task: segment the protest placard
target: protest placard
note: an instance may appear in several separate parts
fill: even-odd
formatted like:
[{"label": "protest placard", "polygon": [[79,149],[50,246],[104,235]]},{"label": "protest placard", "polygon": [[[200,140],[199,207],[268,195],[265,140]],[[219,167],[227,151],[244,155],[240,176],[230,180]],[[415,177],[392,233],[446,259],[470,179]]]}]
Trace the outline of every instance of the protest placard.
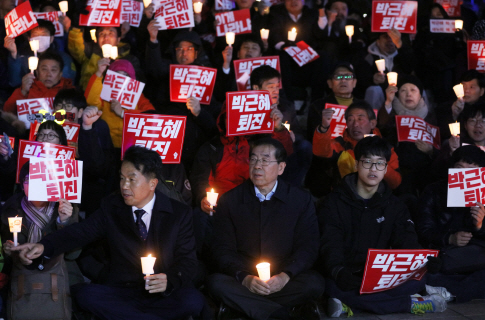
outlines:
[{"label": "protest placard", "polygon": [[86,15],[80,13],[79,22],[79,26],[94,26],[107,27],[111,26],[116,27],[120,26],[121,4],[121,0],[88,0],[86,10],[90,12]]},{"label": "protest placard", "polygon": [[463,2],[464,1],[458,0],[434,0],[434,4],[435,3],[441,4],[444,9],[450,17],[460,17],[461,15],[461,6]]},{"label": "protest placard", "polygon": [[170,101],[175,102],[186,102],[187,98],[194,97],[199,100],[201,104],[210,104],[211,99],[215,83],[217,73],[217,69],[190,65],[188,66],[170,64]]},{"label": "protest placard", "polygon": [[[73,123],[69,122],[63,122],[61,125],[65,131],[68,144],[69,145],[74,144],[78,142],[78,140],[80,129],[80,124]],[[41,122],[39,122],[35,121],[31,128],[29,136],[29,140],[31,141],[35,141],[36,139],[37,134],[39,126],[40,126]]]},{"label": "protest placard", "polygon": [[241,9],[243,10],[230,11],[222,13],[218,13],[215,15],[217,23],[216,30],[218,36],[224,36],[228,32],[233,32],[237,34],[251,33],[252,30],[250,13],[249,9]]},{"label": "protest placard", "polygon": [[155,8],[155,17],[159,30],[175,29],[184,28],[194,27],[194,18],[192,0],[154,0]]},{"label": "protest placard", "polygon": [[[332,131],[331,138],[335,138],[339,136],[343,136],[343,134],[347,126],[346,127],[345,111],[347,108],[347,106],[340,105],[327,103],[325,105],[325,109],[332,109],[335,111],[332,116],[332,118],[329,130],[330,130],[331,133]],[[373,109],[377,119],[377,113],[378,111],[374,109],[374,111]]]},{"label": "protest placard", "polygon": [[215,0],[215,8],[217,11],[222,10],[231,10],[235,8],[235,2],[232,0]]},{"label": "protest placard", "polygon": [[124,117],[123,122],[122,151],[122,157],[127,149],[133,145],[139,145],[157,152],[160,156],[164,164],[175,163],[180,163],[182,154],[182,149],[185,135],[186,117],[184,116],[161,115],[132,113],[127,112]]},{"label": "protest placard", "polygon": [[467,44],[468,69],[474,69],[482,73],[485,73],[485,41],[469,40],[468,39]]},{"label": "protest placard", "polygon": [[25,124],[27,129],[29,129],[31,125],[31,121],[29,119],[28,115],[33,115],[38,114],[40,110],[44,110],[49,113],[53,114],[53,103],[54,97],[50,98],[42,98],[32,99],[18,100],[16,101],[17,107],[18,118]]},{"label": "protest placard", "polygon": [[448,174],[448,190],[447,207],[473,207],[477,205],[476,202],[485,203],[485,168],[462,168],[458,169],[450,168]]},{"label": "protest placard", "polygon": [[35,157],[30,159],[29,170],[29,180],[28,201],[47,201],[56,202],[60,199],[65,199],[72,203],[81,203],[82,185],[83,162],[71,159],[44,159]]},{"label": "protest placard", "polygon": [[300,67],[315,60],[319,58],[319,56],[315,50],[303,41],[300,41],[294,46],[285,47],[284,49],[294,60]]},{"label": "protest placard", "polygon": [[26,162],[33,158],[65,159],[75,159],[75,148],[71,147],[48,143],[33,141],[23,140],[19,140],[19,147],[17,163],[17,169],[16,182],[19,183],[18,178],[19,171]]},{"label": "protest placard", "polygon": [[[260,57],[234,60],[234,68],[236,79],[237,87],[239,91],[247,90],[251,90],[250,81],[249,81],[252,71],[262,65],[267,65],[281,72],[280,67],[279,56],[267,56],[265,57]],[[280,88],[282,87],[280,80]]]},{"label": "protest placard", "polygon": [[29,1],[26,1],[15,8],[7,14],[5,16],[4,20],[5,22],[6,34],[12,38],[14,38],[38,26],[38,24],[33,12]]},{"label": "protest placard", "polygon": [[405,141],[414,142],[419,139],[423,141],[432,145],[435,149],[440,149],[441,145],[439,127],[431,125],[427,123],[422,119],[416,116],[410,116],[396,115],[396,126],[398,138],[398,141]]},{"label": "protest placard", "polygon": [[107,72],[103,82],[103,85],[100,97],[106,101],[110,101],[114,99],[119,101],[122,107],[126,109],[135,109],[142,92],[144,88],[145,84],[136,80],[113,71],[107,69]]},{"label": "protest placard", "polygon": [[130,26],[139,27],[141,20],[143,16],[144,9],[143,2],[134,0],[122,0],[121,17],[121,23],[125,22],[129,22]]},{"label": "protest placard", "polygon": [[455,33],[455,20],[437,19],[430,19],[430,32],[433,33]]},{"label": "protest placard", "polygon": [[274,130],[274,122],[270,116],[271,110],[271,99],[268,91],[262,90],[256,90],[252,91],[227,92],[226,96],[227,114],[227,120],[226,136],[235,136],[260,133],[272,133]]},{"label": "protest placard", "polygon": [[400,1],[380,0],[372,1],[372,32],[385,32],[393,27],[402,33],[408,33],[415,34],[417,31],[417,11],[418,1]]},{"label": "protest placard", "polygon": [[53,11],[51,12],[34,12],[34,15],[37,20],[41,19],[49,21],[53,23],[55,28],[55,37],[62,37],[64,34],[64,29],[62,25],[59,21],[58,18],[63,13],[60,11]]},{"label": "protest placard", "polygon": [[362,284],[360,289],[360,293],[374,293],[392,289],[404,283],[409,280],[420,280],[426,272],[427,256],[438,257],[439,250],[401,250],[394,249],[390,250],[378,249],[369,249]]}]

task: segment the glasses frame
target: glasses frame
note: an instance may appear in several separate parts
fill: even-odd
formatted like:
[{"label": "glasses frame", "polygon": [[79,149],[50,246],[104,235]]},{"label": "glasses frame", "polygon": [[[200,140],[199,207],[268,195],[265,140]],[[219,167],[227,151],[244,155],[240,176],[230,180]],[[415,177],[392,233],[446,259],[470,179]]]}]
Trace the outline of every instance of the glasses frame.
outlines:
[{"label": "glasses frame", "polygon": [[479,121],[475,118],[470,118],[467,120],[467,124],[473,126],[478,126],[476,125],[480,124],[485,127],[485,118],[483,118]]},{"label": "glasses frame", "polygon": [[354,79],[354,75],[352,74],[342,75],[334,74],[332,77],[334,80],[341,81],[345,80],[350,81]]},{"label": "glasses frame", "polygon": [[59,136],[51,132],[47,134],[41,133],[37,133],[37,138],[40,139],[44,139],[44,136],[46,136],[46,139],[49,141],[54,140],[54,138],[59,138]]},{"label": "glasses frame", "polygon": [[370,167],[366,167],[367,163],[366,165],[365,162],[367,160],[360,160],[358,161],[362,162],[362,167],[365,169],[373,169],[371,168],[375,165],[376,170],[379,171],[384,171],[387,167],[388,163],[387,162],[383,162],[385,163],[385,166],[381,169],[378,168],[378,163],[380,162],[371,162],[370,165],[371,163]]},{"label": "glasses frame", "polygon": [[258,162],[261,162],[261,166],[265,167],[270,165],[273,162],[278,162],[278,160],[274,160],[260,159],[255,159],[250,157],[249,160],[249,164],[253,166],[256,165],[257,165]]}]

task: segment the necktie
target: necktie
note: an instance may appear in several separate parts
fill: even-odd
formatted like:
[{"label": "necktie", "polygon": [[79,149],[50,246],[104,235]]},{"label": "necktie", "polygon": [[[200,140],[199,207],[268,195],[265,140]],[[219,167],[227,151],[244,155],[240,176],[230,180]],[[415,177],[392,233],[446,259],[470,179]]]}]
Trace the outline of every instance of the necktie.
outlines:
[{"label": "necktie", "polygon": [[141,218],[146,212],[146,211],[142,209],[139,209],[134,211],[135,214],[137,219],[136,220],[136,224],[138,228],[140,237],[141,238],[145,241],[147,238],[147,230],[146,226],[144,222]]}]

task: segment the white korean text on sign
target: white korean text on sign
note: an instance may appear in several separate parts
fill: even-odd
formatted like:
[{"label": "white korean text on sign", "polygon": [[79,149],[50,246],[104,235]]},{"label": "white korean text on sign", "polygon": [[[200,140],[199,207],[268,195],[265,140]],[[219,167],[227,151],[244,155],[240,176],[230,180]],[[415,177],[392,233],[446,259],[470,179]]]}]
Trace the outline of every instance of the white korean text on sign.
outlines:
[{"label": "white korean text on sign", "polygon": [[455,33],[455,20],[435,19],[430,19],[430,32],[433,33]]},{"label": "white korean text on sign", "polygon": [[385,32],[393,27],[402,33],[410,33],[415,34],[417,31],[417,11],[418,1],[399,1],[377,0],[372,2],[372,32]]},{"label": "white korean text on sign", "polygon": [[153,0],[156,9],[155,13],[155,17],[159,30],[174,29],[194,27],[194,21],[192,0]]},{"label": "white korean text on sign", "polygon": [[227,114],[227,123],[226,136],[235,136],[259,133],[272,133],[274,130],[274,122],[270,116],[271,110],[271,99],[268,91],[262,90],[257,90],[253,91],[229,92],[226,94]]},{"label": "white korean text on sign", "polygon": [[224,36],[228,32],[233,32],[237,34],[251,33],[252,29],[251,24],[250,12],[249,9],[241,9],[243,10],[230,11],[222,13],[217,13],[216,15],[217,27],[216,25],[217,36]]},{"label": "white korean text on sign", "polygon": [[284,48],[284,49],[293,59],[300,67],[305,65],[319,58],[319,56],[315,50],[303,41],[301,41],[296,44],[296,46],[292,46]]},{"label": "white korean text on sign", "polygon": [[40,19],[49,21],[53,23],[55,28],[55,37],[62,37],[64,34],[64,29],[62,25],[59,21],[58,18],[62,13],[61,11],[54,11],[52,12],[34,12],[34,15],[36,19]]},{"label": "white korean text on sign", "polygon": [[197,66],[173,65],[170,65],[170,101],[175,102],[186,102],[187,98],[193,97],[199,100],[201,104],[210,104],[211,99],[216,79],[217,69]]},{"label": "white korean text on sign", "polygon": [[4,19],[5,23],[6,32],[7,36],[14,38],[38,26],[38,24],[33,12],[29,1],[26,1],[15,8],[6,15]]},{"label": "white korean text on sign", "polygon": [[448,194],[447,207],[472,207],[477,206],[476,202],[485,203],[485,168],[452,169],[448,171]]},{"label": "white korean text on sign", "polygon": [[468,69],[475,69],[483,74],[485,71],[485,41],[472,40],[467,40]]},{"label": "white korean text on sign", "polygon": [[139,1],[131,0],[122,0],[121,17],[121,23],[128,22],[130,26],[139,27],[143,14],[144,9],[143,2]]},{"label": "white korean text on sign", "polygon": [[90,12],[88,15],[81,14],[79,20],[79,25],[84,26],[112,26],[116,27],[120,25],[121,4],[121,0],[88,0],[86,9]]},{"label": "white korean text on sign", "polygon": [[28,115],[33,115],[38,114],[40,110],[44,110],[49,113],[53,113],[53,98],[38,98],[36,99],[32,99],[18,100],[16,101],[17,107],[18,118],[26,125],[26,128],[30,128],[31,124],[29,120]]},{"label": "white korean text on sign", "polygon": [[[239,91],[250,90],[251,88],[249,79],[252,71],[262,65],[267,65],[272,67],[280,72],[280,64],[278,56],[268,56],[266,57],[262,57],[234,60],[234,67],[236,79],[237,87]],[[281,80],[280,82],[280,89],[281,87]]]},{"label": "white korean text on sign", "polygon": [[406,116],[399,115],[395,116],[397,133],[398,137],[398,141],[405,141],[414,142],[419,139],[423,141],[432,145],[435,149],[440,149],[441,145],[439,129],[437,126],[430,125],[420,118],[415,116]]}]

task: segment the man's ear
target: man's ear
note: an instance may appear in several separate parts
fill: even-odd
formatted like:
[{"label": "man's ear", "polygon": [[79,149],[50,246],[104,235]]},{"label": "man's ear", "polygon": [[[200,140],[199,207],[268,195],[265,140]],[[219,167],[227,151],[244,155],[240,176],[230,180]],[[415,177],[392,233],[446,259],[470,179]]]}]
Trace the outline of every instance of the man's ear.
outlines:
[{"label": "man's ear", "polygon": [[255,90],[260,90],[259,86],[257,85],[252,85],[252,89]]},{"label": "man's ear", "polygon": [[154,179],[151,179],[149,183],[150,187],[150,190],[154,191],[155,190],[158,183],[158,179],[156,178],[152,178]]},{"label": "man's ear", "polygon": [[286,162],[282,162],[278,163],[278,175],[282,175],[286,166]]},{"label": "man's ear", "polygon": [[54,36],[50,36],[50,44],[52,44],[54,40]]},{"label": "man's ear", "polygon": [[372,130],[376,128],[377,120],[375,119],[371,120],[370,121],[371,128]]},{"label": "man's ear", "polygon": [[480,96],[483,96],[485,92],[485,88],[481,88],[480,91]]},{"label": "man's ear", "polygon": [[332,84],[333,86],[332,80],[328,79],[327,82],[329,88],[332,89]]}]

